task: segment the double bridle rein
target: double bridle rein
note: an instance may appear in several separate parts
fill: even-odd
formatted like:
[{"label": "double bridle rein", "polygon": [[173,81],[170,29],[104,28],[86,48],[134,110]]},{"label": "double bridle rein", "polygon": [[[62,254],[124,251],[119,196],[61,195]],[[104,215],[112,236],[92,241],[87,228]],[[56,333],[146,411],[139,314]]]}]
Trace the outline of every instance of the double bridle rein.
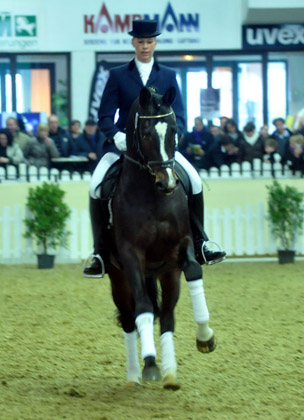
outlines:
[{"label": "double bridle rein", "polygon": [[[166,160],[167,161],[151,161],[145,162],[145,160],[142,152],[139,145],[139,142],[137,142],[137,150],[139,155],[143,162],[143,163],[139,162],[139,161],[132,158],[126,154],[124,155],[126,159],[136,164],[136,165],[140,166],[140,168],[148,170],[152,175],[154,175],[153,166],[158,166],[162,168],[168,168],[173,169],[174,167],[175,160],[174,158]],[[170,112],[165,114],[155,115],[139,115],[137,112],[135,116],[135,121],[134,136],[136,139],[137,135],[137,132],[136,132],[138,124],[138,119],[154,119],[163,118],[174,114],[173,110]]]}]

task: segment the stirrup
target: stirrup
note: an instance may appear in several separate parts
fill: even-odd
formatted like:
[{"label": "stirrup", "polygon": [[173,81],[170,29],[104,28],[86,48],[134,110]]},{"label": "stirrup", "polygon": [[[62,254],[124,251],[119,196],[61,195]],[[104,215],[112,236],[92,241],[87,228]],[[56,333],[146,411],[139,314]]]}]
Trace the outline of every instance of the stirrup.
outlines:
[{"label": "stirrup", "polygon": [[208,241],[203,241],[201,248],[201,252],[205,263],[205,265],[212,265],[222,261],[225,259],[225,256],[211,261],[208,261],[205,256],[204,250],[204,246],[207,246],[208,243],[213,244],[218,248],[218,252],[224,252],[220,245],[216,242],[211,240],[206,240]]},{"label": "stirrup", "polygon": [[[103,278],[105,274],[105,266],[104,262],[102,258],[99,254],[95,254],[93,253],[88,256],[88,258],[84,261],[83,268],[83,276],[87,278]],[[101,265],[101,272],[100,274],[92,275],[85,274],[84,271],[87,266],[89,260],[94,258],[98,259]]]}]

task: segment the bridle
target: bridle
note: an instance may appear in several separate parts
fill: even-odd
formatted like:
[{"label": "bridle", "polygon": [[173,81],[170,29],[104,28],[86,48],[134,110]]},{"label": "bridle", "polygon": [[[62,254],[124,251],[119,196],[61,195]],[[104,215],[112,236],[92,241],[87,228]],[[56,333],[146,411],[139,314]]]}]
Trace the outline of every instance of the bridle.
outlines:
[{"label": "bridle", "polygon": [[137,165],[142,169],[148,170],[150,174],[154,176],[155,174],[152,168],[156,166],[166,169],[167,168],[174,170],[175,158],[170,159],[163,161],[147,161],[146,163],[144,156],[140,147],[140,143],[138,140],[138,119],[153,119],[164,118],[173,115],[175,119],[175,115],[173,110],[170,112],[165,114],[153,115],[140,115],[136,112],[135,118],[134,137],[137,141],[137,151],[143,163],[137,160],[130,157],[129,155],[125,154],[125,158],[130,161]]}]

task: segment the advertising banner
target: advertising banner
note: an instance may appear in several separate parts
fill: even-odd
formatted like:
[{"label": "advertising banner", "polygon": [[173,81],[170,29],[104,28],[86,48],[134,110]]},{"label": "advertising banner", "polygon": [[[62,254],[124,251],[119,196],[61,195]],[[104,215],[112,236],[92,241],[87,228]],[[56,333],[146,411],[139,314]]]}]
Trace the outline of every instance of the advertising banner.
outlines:
[{"label": "advertising banner", "polygon": [[266,50],[298,50],[304,47],[304,24],[283,24],[279,25],[243,25],[242,30],[243,49]]}]

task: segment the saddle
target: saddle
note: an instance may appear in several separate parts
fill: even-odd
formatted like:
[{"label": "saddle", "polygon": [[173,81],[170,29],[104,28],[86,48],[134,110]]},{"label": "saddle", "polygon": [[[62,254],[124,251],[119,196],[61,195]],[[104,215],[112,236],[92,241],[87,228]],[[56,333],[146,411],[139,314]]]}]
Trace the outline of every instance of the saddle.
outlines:
[{"label": "saddle", "polygon": [[[124,157],[121,155],[119,160],[118,160],[110,167],[106,173],[104,178],[100,185],[100,199],[103,200],[108,201],[112,199],[115,193],[121,173],[122,169],[122,165]],[[192,188],[191,183],[189,177],[187,173],[181,164],[175,161],[174,169],[183,188],[188,199],[191,199],[192,195]]]}]

